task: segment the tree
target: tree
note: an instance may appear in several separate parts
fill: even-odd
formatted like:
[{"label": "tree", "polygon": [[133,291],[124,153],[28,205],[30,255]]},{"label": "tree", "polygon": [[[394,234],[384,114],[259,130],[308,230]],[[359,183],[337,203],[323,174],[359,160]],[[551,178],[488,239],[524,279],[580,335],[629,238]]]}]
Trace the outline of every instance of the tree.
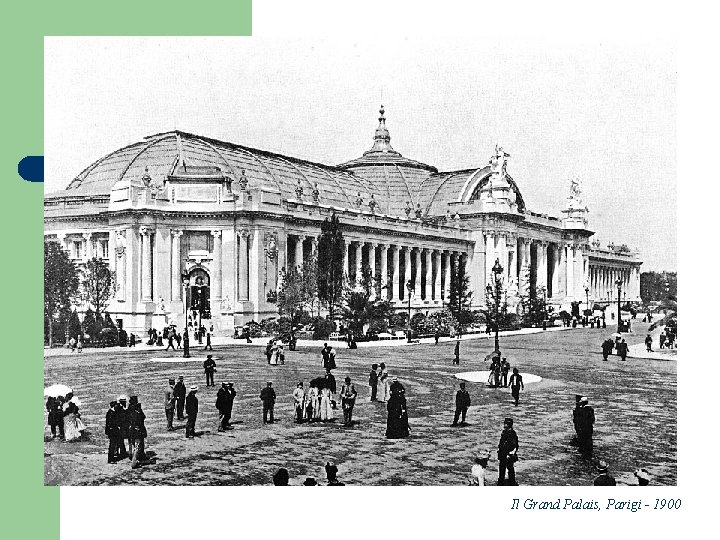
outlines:
[{"label": "tree", "polygon": [[288,319],[290,326],[290,337],[294,342],[294,334],[295,328],[307,304],[307,292],[306,283],[303,277],[303,273],[299,266],[281,270],[281,286],[278,291],[276,304],[280,315]]},{"label": "tree", "polygon": [[318,240],[317,255],[317,295],[320,301],[328,309],[330,320],[334,320],[335,311],[343,299],[345,278],[344,269],[345,243],[338,218],[334,213],[330,218],[326,218],[321,225],[321,233]]},{"label": "tree", "polygon": [[526,326],[540,325],[548,316],[553,308],[547,305],[545,291],[545,287],[534,287],[529,289],[529,295],[520,295],[520,301],[522,309],[522,323]]},{"label": "tree", "polygon": [[373,276],[369,267],[365,264],[361,270],[361,274],[352,287],[349,283],[344,289],[344,305],[342,309],[343,317],[350,321],[350,328],[357,335],[362,335],[364,325],[367,324],[376,331],[380,328],[388,329],[386,322],[390,320],[394,313],[394,309],[391,302],[381,298],[380,292],[382,288],[381,278]]},{"label": "tree", "polygon": [[449,296],[448,303],[448,309],[457,322],[457,329],[461,336],[465,326],[472,323],[473,316],[470,309],[473,292],[469,288],[469,277],[466,273],[465,264],[461,261],[454,269],[451,275]]},{"label": "tree", "polygon": [[669,300],[675,301],[677,298],[677,273],[673,272],[652,272],[641,272],[640,279],[640,295],[643,302],[645,303]]},{"label": "tree", "polygon": [[57,242],[46,242],[44,246],[44,314],[48,325],[49,345],[53,346],[53,320],[63,310],[69,311],[72,302],[78,293],[79,283],[78,270],[65,251]]},{"label": "tree", "polygon": [[318,294],[317,255],[313,254],[311,258],[304,260],[301,271],[304,293],[306,300],[306,306],[312,318],[319,316],[321,304]]},{"label": "tree", "polygon": [[102,323],[101,312],[104,311],[115,292],[115,274],[102,259],[92,258],[86,264],[82,280],[83,298],[95,312],[97,321]]}]

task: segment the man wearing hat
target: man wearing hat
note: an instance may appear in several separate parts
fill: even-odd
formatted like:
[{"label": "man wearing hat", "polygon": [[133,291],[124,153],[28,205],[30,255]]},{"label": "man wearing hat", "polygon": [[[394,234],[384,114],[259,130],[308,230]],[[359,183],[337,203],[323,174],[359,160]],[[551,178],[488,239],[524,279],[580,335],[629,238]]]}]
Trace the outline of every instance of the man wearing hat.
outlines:
[{"label": "man wearing hat", "polygon": [[466,416],[467,410],[471,403],[469,392],[466,389],[466,383],[461,381],[460,387],[456,394],[456,406],[453,423],[451,425],[454,427],[458,426],[458,420],[462,414],[461,426],[466,424]]},{"label": "man wearing hat", "polygon": [[226,417],[229,397],[230,395],[227,382],[223,381],[220,388],[217,393],[215,406],[218,411],[218,432],[224,432],[226,428]]},{"label": "man wearing hat", "polygon": [[192,438],[196,436],[195,429],[196,420],[199,408],[198,400],[196,394],[198,390],[197,386],[194,385],[190,387],[185,404],[187,416],[186,433],[186,438]]},{"label": "man wearing hat", "polygon": [[351,426],[352,422],[352,415],[357,396],[357,392],[352,383],[350,377],[345,377],[344,382],[342,386],[340,395],[344,418],[344,426]]},{"label": "man wearing hat", "polygon": [[169,382],[169,387],[167,388],[165,393],[164,404],[167,422],[166,431],[173,431],[173,419],[175,412],[175,405],[176,399],[174,394],[175,384],[175,379],[170,377]]},{"label": "man wearing hat", "polygon": [[228,382],[226,389],[227,395],[225,403],[224,426],[225,429],[233,429],[230,422],[231,417],[233,408],[234,400],[237,394],[236,390],[234,388],[234,382]]},{"label": "man wearing hat", "polygon": [[[498,485],[517,485],[515,479],[514,462],[517,461],[517,452],[519,444],[517,435],[513,428],[513,418],[505,418],[504,423],[504,428],[500,438],[498,448],[499,470]],[[507,470],[508,480],[506,484],[505,480],[506,469]]]},{"label": "man wearing hat", "polygon": [[184,419],[184,413],[186,394],[186,387],[184,383],[183,376],[179,376],[178,381],[174,387],[174,395],[176,399],[176,403],[177,419],[180,420]]},{"label": "man wearing hat", "polygon": [[144,423],[146,417],[136,396],[131,396],[129,410],[129,435],[131,442],[131,452],[132,468],[137,468],[146,460],[144,440],[147,436],[147,432]]},{"label": "man wearing hat", "polygon": [[105,433],[109,440],[108,455],[108,463],[116,463],[118,460],[118,450],[120,438],[120,428],[117,419],[117,414],[116,410],[117,406],[117,401],[114,400],[110,402],[108,411],[106,412],[105,427]]},{"label": "man wearing hat", "polygon": [[593,448],[593,443],[592,439],[595,419],[594,409],[588,405],[588,397],[581,397],[578,403],[576,430],[578,435],[578,443],[580,451],[586,453],[591,453]]},{"label": "man wearing hat", "polygon": [[644,468],[640,468],[634,472],[634,476],[638,479],[639,486],[648,486],[651,478],[648,471]]},{"label": "man wearing hat", "polygon": [[302,423],[303,419],[305,403],[306,396],[303,383],[302,381],[298,383],[296,388],[293,392],[294,403],[296,416],[295,423]]},{"label": "man wearing hat", "polygon": [[[275,390],[272,387],[272,382],[268,381],[266,387],[261,390],[260,397],[263,404],[263,424],[274,423],[274,406],[276,398]],[[269,416],[269,422],[268,419],[268,414]]]},{"label": "man wearing hat", "polygon": [[595,479],[593,485],[596,486],[615,486],[616,482],[614,478],[608,474],[608,464],[604,461],[600,461],[596,467],[599,474]]},{"label": "man wearing hat", "polygon": [[119,426],[120,433],[119,448],[119,459],[124,459],[129,456],[125,446],[124,440],[128,439],[128,449],[130,448],[129,425],[129,419],[128,410],[129,408],[126,396],[123,395],[118,398],[118,404],[116,408],[116,420]]},{"label": "man wearing hat", "polygon": [[206,383],[207,387],[215,386],[214,379],[214,374],[216,371],[216,364],[213,359],[212,355],[207,355],[207,359],[205,360],[203,365],[206,378]]},{"label": "man wearing hat", "polygon": [[337,480],[337,475],[338,469],[336,465],[332,462],[327,462],[325,466],[325,470],[328,482],[327,486],[344,486],[345,484]]},{"label": "man wearing hat", "polygon": [[183,357],[186,358],[190,358],[190,339],[189,335],[188,330],[189,329],[185,328],[182,338],[183,348]]}]

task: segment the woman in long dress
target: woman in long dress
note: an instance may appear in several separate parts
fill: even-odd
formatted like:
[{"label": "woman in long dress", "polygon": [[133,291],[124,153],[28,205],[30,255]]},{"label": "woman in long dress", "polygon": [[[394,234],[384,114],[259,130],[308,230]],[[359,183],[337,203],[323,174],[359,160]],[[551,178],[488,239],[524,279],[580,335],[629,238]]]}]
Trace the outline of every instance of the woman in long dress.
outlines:
[{"label": "woman in long dress", "polygon": [[388,401],[390,395],[389,388],[389,374],[385,363],[381,363],[380,366],[381,370],[378,379],[378,393],[377,397],[379,401],[385,402]]},{"label": "woman in long dress", "polygon": [[320,419],[324,422],[330,421],[334,419],[334,416],[332,406],[332,395],[329,388],[323,387],[320,394],[321,400],[319,407],[320,411]]},{"label": "woman in long dress", "polygon": [[387,405],[388,415],[387,419],[386,436],[389,439],[394,439],[405,438],[409,436],[409,428],[406,401],[404,396],[399,390],[394,389],[388,401]]},{"label": "woman in long dress", "polygon": [[276,342],[273,342],[273,344],[271,350],[270,361],[270,365],[278,365],[278,346]]},{"label": "woman in long dress", "polygon": [[65,439],[66,442],[75,442],[81,440],[82,434],[86,427],[80,418],[80,412],[76,402],[71,399],[69,399],[65,404],[63,408]]},{"label": "woman in long dress", "polygon": [[319,391],[317,386],[311,384],[308,394],[306,404],[306,419],[309,421],[315,421],[320,420],[320,410]]}]

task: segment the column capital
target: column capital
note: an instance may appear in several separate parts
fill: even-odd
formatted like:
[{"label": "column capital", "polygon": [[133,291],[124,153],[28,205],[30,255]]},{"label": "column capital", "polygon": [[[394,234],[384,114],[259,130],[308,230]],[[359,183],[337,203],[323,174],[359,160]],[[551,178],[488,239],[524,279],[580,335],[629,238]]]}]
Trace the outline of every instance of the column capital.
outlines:
[{"label": "column capital", "polygon": [[144,236],[148,236],[154,234],[155,230],[150,227],[146,226],[140,226],[139,231],[140,235]]},{"label": "column capital", "polygon": [[92,232],[85,232],[81,234],[85,240],[90,240],[93,234]]},{"label": "column capital", "polygon": [[250,233],[248,229],[241,229],[236,232],[236,235],[240,238],[244,239],[245,240],[249,237]]},{"label": "column capital", "polygon": [[390,246],[388,244],[382,243],[378,245],[380,246],[381,252],[387,252]]},{"label": "column capital", "polygon": [[211,233],[213,237],[217,239],[221,238],[222,234],[222,230],[212,230]]},{"label": "column capital", "polygon": [[181,237],[184,233],[184,231],[180,229],[171,229],[170,232],[173,237],[177,238]]}]

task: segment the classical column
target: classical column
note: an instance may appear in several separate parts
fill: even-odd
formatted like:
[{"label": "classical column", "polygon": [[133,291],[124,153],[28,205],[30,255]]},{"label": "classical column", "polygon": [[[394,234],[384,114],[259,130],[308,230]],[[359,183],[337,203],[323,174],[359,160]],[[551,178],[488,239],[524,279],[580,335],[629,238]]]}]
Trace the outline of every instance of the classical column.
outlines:
[{"label": "classical column", "polygon": [[303,245],[305,237],[304,235],[296,235],[295,252],[295,266],[299,266],[302,267],[304,254],[303,251]]},{"label": "classical column", "polygon": [[152,302],[152,263],[151,240],[152,230],[147,227],[140,227],[141,243],[141,279],[142,283],[141,296],[141,301],[146,302]]},{"label": "classical column", "polygon": [[222,300],[222,260],[221,256],[222,252],[222,246],[221,242],[222,238],[222,230],[212,230],[213,242],[213,255],[212,278],[211,285],[212,295],[212,299],[218,301]]},{"label": "classical column", "polygon": [[387,259],[388,245],[383,243],[380,247],[380,268],[381,292],[381,297],[384,301],[388,298],[387,267]]},{"label": "classical column", "polygon": [[117,287],[115,299],[120,302],[124,302],[126,294],[126,262],[127,258],[126,241],[126,230],[114,231],[114,253],[109,254],[115,259],[115,266]]},{"label": "classical column", "polygon": [[537,249],[538,269],[537,286],[545,288],[547,293],[547,278],[548,274],[547,253],[548,241],[539,241]]},{"label": "classical column", "polygon": [[248,300],[253,303],[255,313],[258,313],[259,307],[263,300],[263,274],[264,270],[263,265],[263,245],[260,231],[256,228],[251,230],[248,239],[249,248],[248,267]]},{"label": "classical column", "polygon": [[355,251],[355,280],[359,280],[362,276],[362,256],[363,242],[356,242]]},{"label": "classical column", "polygon": [[239,301],[249,301],[249,287],[248,264],[248,242],[249,234],[248,230],[244,229],[237,232],[238,242],[238,283],[237,288]]},{"label": "classical column", "polygon": [[433,276],[433,266],[432,262],[433,256],[433,249],[424,249],[425,257],[425,293],[424,300],[429,300],[432,298]]},{"label": "classical column", "polygon": [[400,254],[400,246],[394,245],[392,251],[393,255],[392,280],[392,300],[397,302],[400,298],[400,274],[399,270]]},{"label": "classical column", "polygon": [[[503,275],[504,283],[507,287],[508,281],[509,270],[506,237],[506,233],[501,233],[497,235],[497,256],[503,269]],[[494,265],[494,259],[493,262]]]},{"label": "classical column", "polygon": [[415,292],[416,298],[421,299],[422,285],[422,271],[421,254],[422,248],[415,248],[415,269],[416,267],[415,276]]},{"label": "classical column", "polygon": [[441,283],[442,279],[441,256],[441,252],[438,250],[434,250],[434,269],[435,277],[433,291],[433,295],[432,299],[436,301],[441,301]]},{"label": "classical column", "polygon": [[446,303],[449,301],[450,292],[451,276],[451,255],[449,251],[442,251],[442,257],[445,261],[444,270],[444,277],[443,298]]},{"label": "classical column", "polygon": [[343,268],[343,272],[346,278],[349,278],[349,251],[350,241],[346,239],[344,242],[344,253]]},{"label": "classical column", "polygon": [[404,249],[404,274],[400,285],[403,292],[403,299],[407,300],[406,294],[408,296],[407,286],[407,282],[412,281],[412,267],[411,252],[411,248],[406,246],[402,249]]},{"label": "classical column", "polygon": [[567,278],[567,297],[575,297],[575,280],[574,276],[575,258],[576,246],[573,244],[568,244],[567,253],[567,266],[566,264],[567,272],[566,274]]},{"label": "classical column", "polygon": [[496,239],[496,235],[492,232],[488,232],[486,235],[486,254],[485,283],[493,283],[494,281],[492,278],[492,269],[494,265],[495,261],[498,256],[495,245]]},{"label": "classical column", "polygon": [[182,302],[182,279],[180,247],[181,239],[183,232],[182,230],[171,230],[171,284],[171,298],[173,302]]},{"label": "classical column", "polygon": [[578,245],[575,254],[575,266],[574,270],[575,282],[575,286],[574,293],[577,298],[582,297],[584,300],[584,280],[583,245]]},{"label": "classical column", "polygon": [[376,276],[376,248],[379,244],[372,242],[367,243],[368,247],[368,265],[370,272],[370,276],[373,280]]}]

